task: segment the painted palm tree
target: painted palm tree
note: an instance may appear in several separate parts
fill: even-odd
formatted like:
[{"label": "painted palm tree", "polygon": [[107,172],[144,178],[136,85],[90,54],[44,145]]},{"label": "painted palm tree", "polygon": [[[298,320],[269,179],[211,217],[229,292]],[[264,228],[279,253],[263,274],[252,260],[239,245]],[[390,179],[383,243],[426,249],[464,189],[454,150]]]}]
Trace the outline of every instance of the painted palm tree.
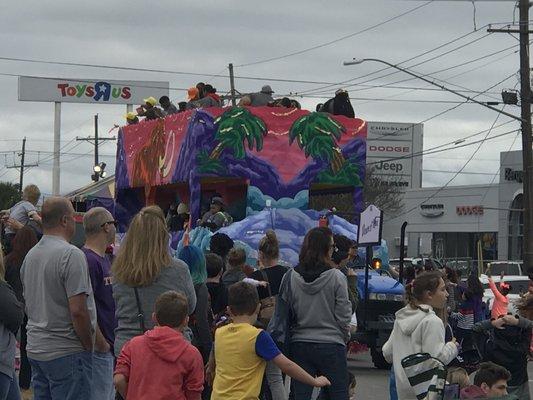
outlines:
[{"label": "painted palm tree", "polygon": [[245,156],[245,140],[249,149],[260,151],[263,146],[263,138],[267,132],[266,126],[262,120],[254,115],[247,109],[240,107],[235,107],[225,112],[214,121],[217,126],[215,137],[218,143],[209,156],[210,159],[218,159],[225,148],[232,148],[235,159],[243,159]]},{"label": "painted palm tree", "polygon": [[330,163],[331,170],[334,176],[342,169],[346,162],[338,143],[345,129],[342,125],[338,123],[325,113],[318,112],[314,112],[301,117],[293,123],[289,132],[289,141],[291,145],[295,139],[299,147],[304,150],[306,158],[310,156],[315,159],[321,159]]}]

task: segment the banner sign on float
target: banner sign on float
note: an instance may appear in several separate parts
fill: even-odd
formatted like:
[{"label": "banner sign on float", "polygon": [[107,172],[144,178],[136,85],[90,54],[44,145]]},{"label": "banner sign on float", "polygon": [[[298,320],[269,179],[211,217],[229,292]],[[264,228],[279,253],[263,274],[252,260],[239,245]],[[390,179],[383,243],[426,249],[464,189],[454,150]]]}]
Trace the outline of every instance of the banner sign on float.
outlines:
[{"label": "banner sign on float", "polygon": [[169,96],[169,82],[157,81],[127,81],[82,79],[76,80],[20,76],[19,81],[19,101],[60,102],[104,104],[144,104],[143,99],[152,96],[158,99],[162,96]]},{"label": "banner sign on float", "polygon": [[358,235],[358,246],[372,246],[381,244],[383,214],[381,210],[375,206],[371,204],[361,213]]}]

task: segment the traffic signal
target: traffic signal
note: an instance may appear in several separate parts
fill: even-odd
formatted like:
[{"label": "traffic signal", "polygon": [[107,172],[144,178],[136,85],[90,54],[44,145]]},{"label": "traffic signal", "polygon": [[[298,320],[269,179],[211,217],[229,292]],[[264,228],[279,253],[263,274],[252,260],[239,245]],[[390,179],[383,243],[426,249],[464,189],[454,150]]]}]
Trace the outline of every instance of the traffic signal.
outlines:
[{"label": "traffic signal", "polygon": [[381,259],[377,258],[373,258],[372,260],[372,264],[371,265],[374,270],[378,270],[381,269],[382,263]]}]

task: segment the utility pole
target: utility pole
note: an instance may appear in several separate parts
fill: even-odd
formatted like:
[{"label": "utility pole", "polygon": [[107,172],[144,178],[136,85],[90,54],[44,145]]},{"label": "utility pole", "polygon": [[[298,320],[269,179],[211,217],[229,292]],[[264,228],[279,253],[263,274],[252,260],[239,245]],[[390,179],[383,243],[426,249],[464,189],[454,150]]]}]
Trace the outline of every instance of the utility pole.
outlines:
[{"label": "utility pole", "polygon": [[519,0],[519,29],[488,29],[488,32],[519,33],[520,45],[520,77],[521,117],[522,150],[523,170],[523,197],[524,201],[523,216],[523,260],[526,270],[533,266],[533,161],[532,138],[531,107],[531,94],[529,40],[529,0]]},{"label": "utility pole", "polygon": [[94,146],[94,172],[96,172],[92,175],[92,179],[96,182],[99,181],[100,175],[96,170],[97,166],[99,169],[99,153],[98,155],[99,147],[99,141],[112,141],[116,140],[116,137],[104,138],[99,138],[98,133],[98,113],[94,117],[94,137],[81,138],[77,137],[76,138],[77,141],[86,141],[92,143]]},{"label": "utility pole", "polygon": [[231,94],[231,98],[232,106],[236,106],[236,97],[235,90],[234,77],[233,64],[231,63],[229,63],[228,70],[229,68],[230,86]]},{"label": "utility pole", "polygon": [[21,161],[19,165],[14,165],[6,167],[10,169],[14,168],[19,169],[19,193],[22,194],[23,188],[23,182],[24,168],[27,167],[33,167],[38,165],[36,164],[25,164],[25,155],[26,137],[24,137],[22,143],[22,150],[20,154],[21,160]]},{"label": "utility pole", "polygon": [[524,213],[523,244],[523,257],[524,265],[528,268],[533,267],[533,212],[532,208],[533,200],[533,170],[532,147],[531,103],[531,93],[529,47],[529,0],[520,0],[519,6],[520,26],[520,64],[521,86],[521,106],[522,128],[522,148],[523,166],[524,174],[523,179]]}]

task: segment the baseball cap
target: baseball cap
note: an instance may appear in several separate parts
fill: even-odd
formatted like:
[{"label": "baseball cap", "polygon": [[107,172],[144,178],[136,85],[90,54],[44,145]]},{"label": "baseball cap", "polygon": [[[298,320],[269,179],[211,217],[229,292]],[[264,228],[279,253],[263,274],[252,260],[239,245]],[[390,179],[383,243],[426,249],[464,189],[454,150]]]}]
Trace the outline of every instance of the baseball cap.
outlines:
[{"label": "baseball cap", "polygon": [[211,199],[211,204],[218,204],[222,206],[225,206],[223,199],[220,197],[216,196]]},{"label": "baseball cap", "polygon": [[264,85],[261,90],[261,93],[271,94],[274,93],[274,92],[271,87],[270,85]]},{"label": "baseball cap", "polygon": [[157,104],[157,100],[155,98],[151,96],[152,97],[149,97],[145,99],[143,99],[144,102],[153,106],[155,106]]},{"label": "baseball cap", "polygon": [[189,101],[193,99],[198,96],[199,92],[198,88],[194,87],[192,87],[188,89],[188,94],[187,96]]}]

